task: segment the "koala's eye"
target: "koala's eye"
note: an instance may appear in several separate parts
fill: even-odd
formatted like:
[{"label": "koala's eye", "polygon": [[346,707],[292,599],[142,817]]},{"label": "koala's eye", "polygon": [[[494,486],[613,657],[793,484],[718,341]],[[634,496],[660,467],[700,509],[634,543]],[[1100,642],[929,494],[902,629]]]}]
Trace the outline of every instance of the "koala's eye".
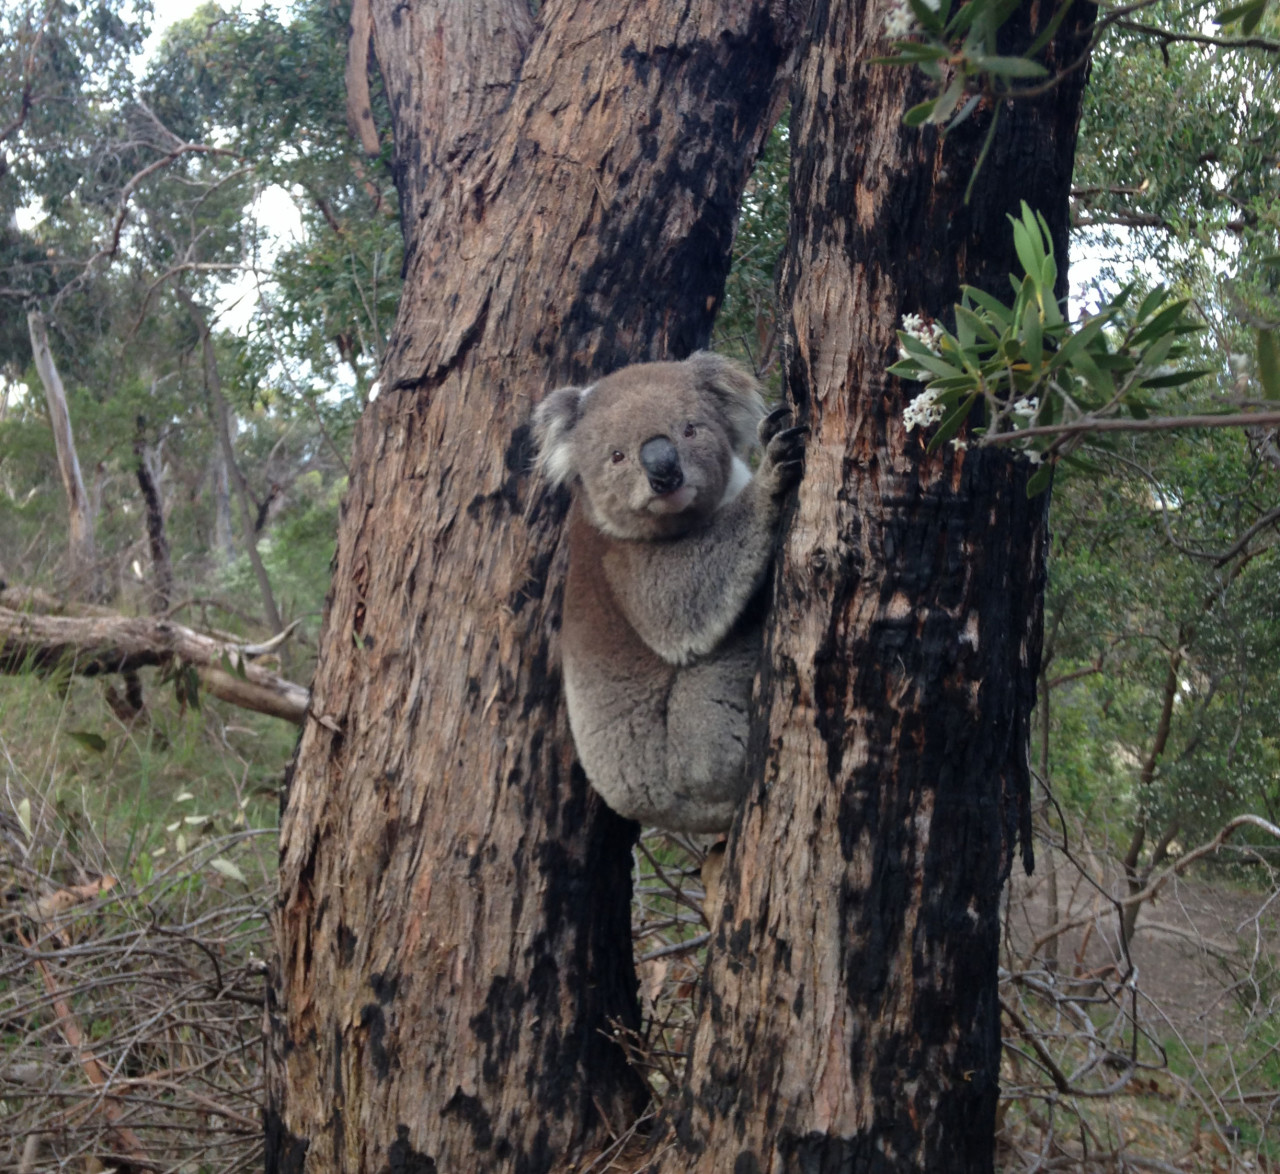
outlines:
[{"label": "koala's eye", "polygon": [[688,423],[685,428],[683,435],[687,438],[691,438],[695,436],[698,431],[693,423]]},{"label": "koala's eye", "polygon": [[620,450],[614,449],[611,454],[611,460],[613,464],[621,463],[625,458],[625,454]]}]

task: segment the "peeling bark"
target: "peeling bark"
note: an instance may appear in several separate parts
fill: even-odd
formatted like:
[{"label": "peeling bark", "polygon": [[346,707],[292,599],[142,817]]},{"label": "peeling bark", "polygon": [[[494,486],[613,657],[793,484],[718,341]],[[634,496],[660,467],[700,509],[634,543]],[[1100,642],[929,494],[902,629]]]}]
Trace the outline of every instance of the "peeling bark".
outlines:
[{"label": "peeling bark", "polygon": [[50,348],[44,315],[34,307],[28,313],[29,334],[35,364],[45,392],[59,469],[68,505],[68,525],[71,572],[70,590],[74,596],[98,600],[102,595],[94,534],[96,511],[84,484],[75,444],[65,390]]},{"label": "peeling bark", "polygon": [[[792,222],[782,300],[792,308],[787,353],[787,388],[813,429],[793,520],[783,547],[752,758],[764,768],[732,831],[688,1082],[672,1120],[673,1148],[654,1169],[666,1172],[991,1171],[1001,1046],[997,986],[1000,893],[1019,839],[1029,868],[1028,741],[1040,655],[1047,499],[1026,497],[1030,463],[991,448],[925,454],[926,437],[903,430],[902,409],[920,389],[884,375],[897,353],[895,329],[907,311],[947,318],[964,280],[1007,296],[1008,273],[1017,269],[1008,220],[1023,198],[1046,214],[1065,276],[1067,205],[1083,70],[1040,100],[1009,105],[968,207],[962,197],[991,114],[980,112],[946,138],[901,126],[901,113],[924,96],[910,73],[868,63],[887,48],[884,5],[830,0],[816,4],[793,96]],[[1094,8],[1078,2],[1053,50],[1059,64],[1075,57]],[[1018,52],[1034,32],[1022,24],[1003,51]],[[1017,20],[1047,20],[1051,10],[1024,5]]]},{"label": "peeling bark", "polygon": [[565,1167],[636,1119],[644,1089],[611,1039],[613,1022],[634,1027],[638,1014],[629,925],[630,851],[636,829],[601,805],[572,761],[553,640],[560,620],[564,494],[527,497],[528,411],[548,389],[639,360],[683,357],[706,342],[723,287],[739,194],[780,101],[776,80],[786,35],[760,0],[729,0],[689,7],[652,0],[578,0],[540,7],[537,24],[517,0],[405,5],[373,0],[373,42],[390,102],[406,248],[405,287],[377,398],[359,426],[314,689],[315,706],[333,721],[304,728],[283,811],[276,963],[271,986],[267,1135],[268,1170],[546,1171]]}]

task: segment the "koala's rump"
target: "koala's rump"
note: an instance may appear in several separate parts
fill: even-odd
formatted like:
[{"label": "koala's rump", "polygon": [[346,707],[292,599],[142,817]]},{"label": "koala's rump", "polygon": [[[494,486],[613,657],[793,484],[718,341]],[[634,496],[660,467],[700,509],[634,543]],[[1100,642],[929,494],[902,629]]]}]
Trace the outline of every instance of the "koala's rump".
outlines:
[{"label": "koala's rump", "polygon": [[759,655],[759,625],[744,623],[712,655],[678,667],[661,659],[638,635],[614,598],[602,569],[604,553],[611,541],[588,525],[575,505],[570,521],[570,567],[566,584],[562,636],[564,679],[571,726],[578,755],[592,785],[615,811],[645,823],[674,830],[720,831],[729,825],[743,789],[749,694]]}]

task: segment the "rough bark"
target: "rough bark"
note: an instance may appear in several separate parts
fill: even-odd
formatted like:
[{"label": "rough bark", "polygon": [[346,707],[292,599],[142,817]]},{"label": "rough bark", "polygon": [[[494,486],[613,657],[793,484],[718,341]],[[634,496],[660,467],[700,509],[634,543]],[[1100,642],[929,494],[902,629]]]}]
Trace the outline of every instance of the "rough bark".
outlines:
[{"label": "rough bark", "polygon": [[169,620],[111,615],[69,616],[35,615],[0,606],[0,673],[68,669],[85,676],[118,673],[129,674],[143,667],[176,664],[194,666],[204,690],[230,703],[300,724],[309,701],[308,690],[252,663],[253,647],[216,640]]},{"label": "rough bark", "polygon": [[68,525],[71,574],[70,590],[73,595],[93,599],[101,596],[95,544],[95,510],[84,483],[76,449],[65,390],[50,348],[44,316],[37,308],[28,312],[29,335],[35,364],[45,392],[60,473],[68,505]]},{"label": "rough bark", "polygon": [[[896,357],[895,328],[906,311],[947,318],[964,280],[1006,296],[1016,263],[1007,216],[1023,197],[1048,217],[1060,260],[1066,255],[1067,204],[1083,71],[1040,100],[1009,106],[968,207],[962,199],[991,112],[981,112],[946,139],[900,125],[901,112],[925,96],[908,72],[869,65],[868,57],[886,51],[885,3],[818,2],[793,94],[792,224],[782,292],[790,310],[787,387],[812,429],[805,474],[777,573],[777,597],[753,751],[764,772],[734,824],[687,1086],[674,1115],[674,1144],[657,1169],[715,1172],[991,1171],[1001,1043],[997,991],[1000,893],[1020,834],[1029,866],[1028,739],[1040,655],[1046,498],[1027,499],[1028,462],[992,449],[925,453],[926,437],[903,431],[902,410],[918,389],[883,374]],[[1079,2],[1055,50],[1058,62],[1072,59],[1093,7]],[[1048,19],[1051,9],[1027,5],[1019,18]],[[1009,52],[1028,42],[1025,24],[1010,37]]]},{"label": "rough bark", "polygon": [[615,1020],[631,1026],[638,1018],[629,931],[630,848],[636,828],[606,811],[572,763],[553,637],[559,621],[564,495],[526,497],[527,413],[547,389],[638,360],[683,356],[706,342],[723,285],[739,192],[775,111],[783,32],[760,0],[675,7],[660,0],[578,0],[541,7],[536,25],[523,2],[395,4],[373,0],[374,48],[389,96],[406,246],[404,294],[378,396],[359,428],[313,696],[333,725],[306,722],[284,806],[277,964],[272,979],[267,1125],[268,1170],[546,1171],[572,1162],[634,1119],[643,1090],[609,1037]]}]

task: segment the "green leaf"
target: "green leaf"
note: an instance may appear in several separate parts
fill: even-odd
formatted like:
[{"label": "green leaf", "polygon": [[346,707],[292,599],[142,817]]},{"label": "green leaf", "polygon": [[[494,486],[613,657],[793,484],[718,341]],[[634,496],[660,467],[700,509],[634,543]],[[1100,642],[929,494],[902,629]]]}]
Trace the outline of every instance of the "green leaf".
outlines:
[{"label": "green leaf", "polygon": [[1157,310],[1169,296],[1169,292],[1163,285],[1158,285],[1145,296],[1136,316],[1137,321],[1142,321]]},{"label": "green leaf", "polygon": [[926,451],[930,454],[936,452],[939,447],[955,435],[967,417],[976,399],[976,395],[971,395],[958,404],[940,423],[934,435],[929,441]]},{"label": "green leaf", "polygon": [[970,2],[962,5],[950,19],[946,27],[944,35],[946,40],[953,41],[965,35],[973,23],[976,16],[980,14],[983,7],[981,3],[976,3]]},{"label": "green leaf", "polygon": [[107,742],[101,735],[89,731],[77,730],[67,730],[66,734],[85,748],[97,753],[103,753],[107,748]]},{"label": "green leaf", "polygon": [[1266,398],[1273,400],[1280,400],[1280,338],[1280,331],[1259,329],[1257,333],[1257,348],[1256,353],[1258,374]]},{"label": "green leaf", "polygon": [[957,74],[936,102],[935,108],[931,116],[931,121],[938,123],[942,122],[949,118],[955,109],[964,93],[965,78],[963,74]]},{"label": "green leaf", "polygon": [[1041,265],[1041,271],[1042,285],[1044,290],[1046,306],[1050,303],[1057,304],[1053,302],[1053,292],[1058,274],[1058,267],[1050,246],[1050,250],[1046,255]]},{"label": "green leaf", "polygon": [[1054,465],[1048,461],[1044,461],[1027,483],[1026,492],[1028,498],[1034,497],[1048,489],[1052,481]]},{"label": "green leaf", "polygon": [[29,843],[33,838],[33,827],[31,817],[31,803],[29,797],[24,797],[17,806],[16,814],[21,827]]},{"label": "green leaf", "polygon": [[939,11],[935,10],[922,0],[908,0],[909,5],[919,25],[927,31],[936,34],[941,34],[945,27],[945,22]]},{"label": "green leaf", "polygon": [[935,356],[929,355],[920,357],[916,360],[919,364],[934,374],[943,378],[952,378],[962,375],[962,370]]},{"label": "green leaf", "polygon": [[1012,325],[1013,319],[1009,307],[987,292],[970,286],[964,286],[962,292],[964,305],[972,303],[984,310],[1005,327]]},{"label": "green leaf", "polygon": [[1039,306],[1034,302],[1028,302],[1023,318],[1023,328],[1025,357],[1031,366],[1032,376],[1038,376],[1043,363],[1043,334]]},{"label": "green leaf", "polygon": [[937,104],[937,99],[932,99],[912,107],[904,115],[902,121],[904,125],[913,127],[922,125],[930,120]]},{"label": "green leaf", "polygon": [[1217,14],[1214,18],[1214,22],[1220,25],[1227,24],[1237,19],[1256,6],[1257,0],[1247,0],[1247,2],[1230,7]]},{"label": "green leaf", "polygon": [[1031,277],[1035,282],[1039,283],[1041,262],[1039,251],[1033,247],[1030,233],[1025,224],[1011,217],[1013,224],[1013,229],[1015,248],[1020,262],[1027,276]]},{"label": "green leaf", "polygon": [[1171,333],[1181,316],[1183,311],[1188,303],[1188,299],[1181,299],[1167,306],[1152,318],[1129,342],[1134,346],[1140,346],[1162,335]]},{"label": "green leaf", "polygon": [[1050,72],[1041,64],[1024,57],[993,56],[995,57],[976,57],[973,62],[980,70],[998,76],[1029,79],[1033,78],[1037,79],[1047,77]]},{"label": "green leaf", "polygon": [[1241,23],[1241,30],[1246,35],[1252,34],[1256,29],[1265,13],[1266,0],[1257,0],[1243,16]]},{"label": "green leaf", "polygon": [[1000,336],[983,317],[975,313],[969,307],[959,303],[955,308],[957,327],[964,323],[974,338],[980,337],[994,345],[998,345]]},{"label": "green leaf", "polygon": [[1213,373],[1213,368],[1198,368],[1142,380],[1142,387],[1153,389],[1160,389],[1180,386]]}]

